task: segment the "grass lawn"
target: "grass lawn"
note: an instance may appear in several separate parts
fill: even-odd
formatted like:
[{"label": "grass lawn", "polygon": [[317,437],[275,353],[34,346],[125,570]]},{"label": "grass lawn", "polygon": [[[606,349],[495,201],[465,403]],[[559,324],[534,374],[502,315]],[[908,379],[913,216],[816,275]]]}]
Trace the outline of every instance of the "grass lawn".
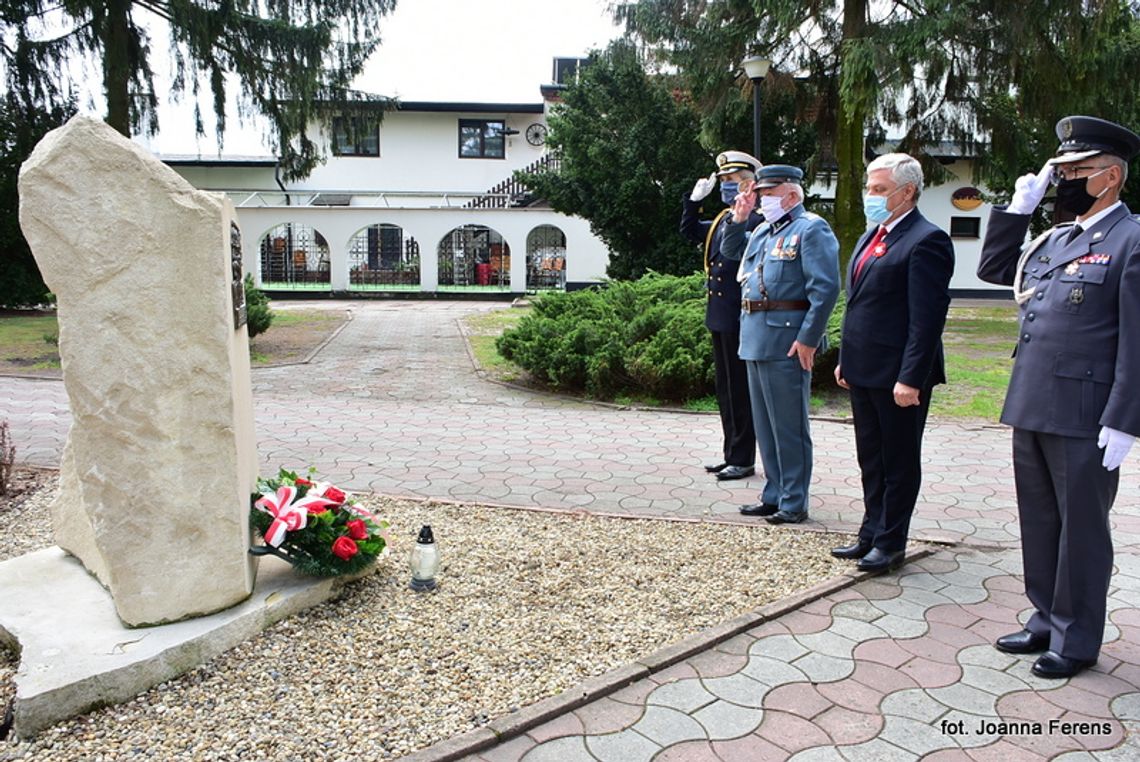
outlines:
[{"label": "grass lawn", "polygon": [[[55,313],[4,311],[0,313],[0,373],[37,375],[58,377],[60,373],[60,362],[56,344],[58,329]],[[274,309],[274,320],[269,330],[251,340],[251,362],[254,367],[302,361],[346,320],[344,310]]]},{"label": "grass lawn", "polygon": [[[1011,355],[1017,337],[1017,309],[1012,303],[996,302],[991,305],[974,301],[951,307],[943,337],[948,382],[934,389],[930,415],[939,418],[997,422],[1003,401],[1013,361]],[[497,354],[494,345],[494,337],[529,313],[529,308],[512,308],[472,316],[467,323],[472,348],[479,365],[497,380],[528,383],[528,372]],[[829,374],[817,378],[811,401],[812,415],[843,418],[851,416],[847,394],[836,386]],[[717,411],[715,396],[709,395],[683,402],[684,409],[700,411]],[[655,405],[661,403],[648,397],[620,396],[612,401],[618,404]]]}]

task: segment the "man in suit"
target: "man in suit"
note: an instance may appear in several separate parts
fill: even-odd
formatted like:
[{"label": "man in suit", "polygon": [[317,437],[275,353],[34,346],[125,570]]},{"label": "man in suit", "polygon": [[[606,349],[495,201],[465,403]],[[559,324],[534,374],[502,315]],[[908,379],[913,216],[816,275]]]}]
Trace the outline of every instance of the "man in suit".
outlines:
[{"label": "man in suit", "polygon": [[803,209],[802,170],[788,165],[766,165],[757,174],[760,207],[765,223],[748,234],[744,222],[752,214],[756,196],[749,194],[738,197],[721,247],[725,257],[741,259],[738,277],[742,284],[739,355],[747,367],[753,422],[766,479],[759,503],[742,507],[741,514],[763,516],[771,524],[800,523],[808,517],[808,492],[812,469],[812,444],[808,415],[812,367],[816,351],[824,341],[828,319],[837,300],[839,288],[838,242],[826,220]]},{"label": "man in suit", "polygon": [[927,220],[916,208],[924,184],[920,163],[907,154],[896,153],[879,156],[868,167],[864,200],[865,216],[871,225],[858,242],[850,262],[839,361],[834,373],[838,384],[850,391],[858,461],[861,469],[865,511],[855,544],[831,550],[835,557],[859,559],[858,569],[875,572],[895,569],[904,561],[908,530],[921,483],[921,443],[933,386],[945,381],[941,336],[950,302],[949,285],[954,266],[954,250],[948,234]]},{"label": "man in suit", "polygon": [[[722,202],[733,205],[742,183],[751,184],[761,164],[755,157],[741,151],[727,151],[716,156],[717,171],[697,181],[689,197],[684,199],[680,228],[681,235],[703,246],[708,298],[706,310],[706,325],[712,335],[716,394],[723,432],[723,450],[721,460],[705,465],[706,471],[716,474],[718,480],[742,479],[754,474],[755,442],[745,366],[738,356],[739,336],[740,287],[735,278],[739,263],[739,253],[733,258],[721,252],[721,242],[731,209],[723,209],[712,222],[700,220],[701,203],[712,191],[719,179]],[[749,231],[763,220],[754,213],[747,221]]]},{"label": "man in suit", "polygon": [[[1096,663],[1102,642],[1113,557],[1109,515],[1117,490],[1120,465],[1140,430],[1140,404],[1136,395],[1140,376],[1140,224],[1119,199],[1130,159],[1140,153],[1140,136],[1117,124],[1083,115],[1062,118],[1055,128],[1062,145],[1040,173],[1019,178],[1009,207],[992,209],[977,273],[984,280],[1013,286],[1020,309],[1019,339],[1001,421],[1012,426],[1013,462],[1021,532],[1026,595],[1035,609],[1021,631],[997,639],[996,648],[1009,653],[1041,653],[1031,671],[1044,678],[1067,678]],[[1023,247],[1031,216],[1051,179],[1057,187],[1056,205],[1076,218],[1076,224],[1060,224]]]}]

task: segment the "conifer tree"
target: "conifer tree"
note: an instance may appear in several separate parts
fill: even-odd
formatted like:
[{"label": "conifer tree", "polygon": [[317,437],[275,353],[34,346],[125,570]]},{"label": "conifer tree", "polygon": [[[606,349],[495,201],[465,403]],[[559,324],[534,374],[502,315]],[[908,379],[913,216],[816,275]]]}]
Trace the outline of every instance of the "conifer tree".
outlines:
[{"label": "conifer tree", "polygon": [[[306,127],[336,110],[344,114],[354,113],[361,97],[350,92],[349,86],[379,42],[379,20],[394,8],[396,0],[71,0],[61,3],[38,0],[0,0],[0,21],[4,31],[3,62],[8,90],[22,109],[51,108],[83,94],[75,74],[90,66],[99,72],[107,110],[106,121],[124,135],[158,132],[158,99],[153,68],[157,45],[168,44],[173,71],[170,94],[173,98],[188,93],[194,98],[197,133],[205,134],[198,98],[209,96],[219,140],[225,131],[228,77],[236,78],[241,114],[264,116],[269,126],[269,140],[289,177],[305,176],[320,160],[319,147],[306,136]],[[169,40],[164,43],[152,39],[155,28],[169,29]]]}]

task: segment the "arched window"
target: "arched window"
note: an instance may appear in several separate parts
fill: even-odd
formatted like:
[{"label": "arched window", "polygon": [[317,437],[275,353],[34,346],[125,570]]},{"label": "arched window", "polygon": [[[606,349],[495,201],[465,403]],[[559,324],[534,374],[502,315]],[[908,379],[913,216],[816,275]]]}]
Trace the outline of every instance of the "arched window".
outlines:
[{"label": "arched window", "polygon": [[510,289],[510,247],[498,232],[483,225],[465,225],[452,230],[441,240],[438,250],[438,282],[441,290],[497,290],[506,291]]},{"label": "arched window", "polygon": [[566,238],[564,233],[557,227],[550,225],[540,225],[531,230],[527,238],[527,282],[526,287],[528,291],[536,291],[542,289],[565,289],[565,272]]},{"label": "arched window", "polygon": [[322,235],[310,225],[290,222],[276,226],[268,231],[259,241],[261,287],[267,289],[305,289],[328,290],[330,286],[330,264],[328,243]]},{"label": "arched window", "polygon": [[399,225],[382,223],[370,225],[356,233],[351,240],[349,250],[349,290],[418,290],[420,286],[420,247],[414,237],[407,236]]}]

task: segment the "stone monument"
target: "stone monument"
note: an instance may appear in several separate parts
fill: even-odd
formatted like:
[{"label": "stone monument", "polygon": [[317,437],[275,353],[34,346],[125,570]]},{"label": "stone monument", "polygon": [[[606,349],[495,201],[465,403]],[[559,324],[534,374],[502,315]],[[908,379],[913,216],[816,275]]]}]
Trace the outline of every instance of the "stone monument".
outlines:
[{"label": "stone monument", "polygon": [[77,558],[110,591],[118,616],[131,627],[175,621],[224,609],[250,596],[257,567],[247,553],[250,537],[248,513],[257,472],[239,231],[232,206],[223,195],[198,191],[149,153],[97,119],[79,115],[44,138],[20,170],[20,222],[46,283],[57,298],[63,379],[74,420],[62,457],[59,494],[51,509],[56,543]]}]

